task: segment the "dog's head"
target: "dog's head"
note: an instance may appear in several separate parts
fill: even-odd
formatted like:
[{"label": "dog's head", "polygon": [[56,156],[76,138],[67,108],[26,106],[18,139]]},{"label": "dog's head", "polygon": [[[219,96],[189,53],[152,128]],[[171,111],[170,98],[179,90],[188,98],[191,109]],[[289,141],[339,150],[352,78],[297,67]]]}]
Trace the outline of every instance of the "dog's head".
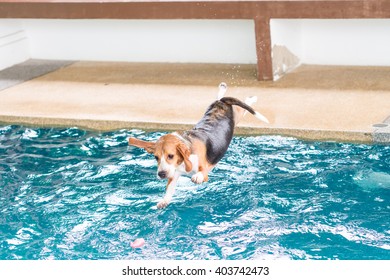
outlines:
[{"label": "dog's head", "polygon": [[168,179],[173,178],[177,167],[184,163],[186,172],[192,171],[192,164],[189,158],[190,154],[189,148],[177,137],[171,134],[167,134],[159,138],[157,142],[150,142],[141,140],[134,138],[129,138],[129,145],[145,149],[149,153],[154,155],[158,163],[157,176],[161,179]]}]

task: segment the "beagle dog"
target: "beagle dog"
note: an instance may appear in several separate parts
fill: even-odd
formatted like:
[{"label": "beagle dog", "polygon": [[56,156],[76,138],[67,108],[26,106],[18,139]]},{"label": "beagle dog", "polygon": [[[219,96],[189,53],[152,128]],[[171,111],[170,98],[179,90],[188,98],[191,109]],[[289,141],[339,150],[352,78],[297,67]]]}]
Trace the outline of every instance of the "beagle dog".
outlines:
[{"label": "beagle dog", "polygon": [[172,198],[178,178],[182,175],[190,175],[193,183],[200,184],[208,181],[208,174],[221,159],[225,154],[232,139],[235,127],[247,111],[264,122],[269,123],[267,119],[262,115],[249,106],[258,100],[255,96],[246,99],[245,103],[233,97],[223,97],[226,91],[227,87],[225,83],[220,83],[217,100],[210,105],[203,117],[191,130],[171,133],[161,137],[155,142],[150,142],[141,140],[134,138],[129,138],[129,145],[145,149],[149,153],[153,154],[158,163],[157,176],[160,179],[167,179],[166,193],[163,199],[157,204],[157,208],[165,208],[170,202]]}]

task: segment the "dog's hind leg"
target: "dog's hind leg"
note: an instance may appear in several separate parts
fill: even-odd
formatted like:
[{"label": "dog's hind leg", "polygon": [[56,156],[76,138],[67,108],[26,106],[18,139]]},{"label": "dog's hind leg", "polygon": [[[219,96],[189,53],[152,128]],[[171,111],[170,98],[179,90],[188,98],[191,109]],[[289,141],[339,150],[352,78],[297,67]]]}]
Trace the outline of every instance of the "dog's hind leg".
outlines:
[{"label": "dog's hind leg", "polygon": [[[250,96],[252,97],[247,97],[244,102],[248,105],[251,106],[255,103],[256,103],[258,99],[257,100],[257,96]],[[244,110],[243,116],[245,116],[248,111]]]},{"label": "dog's hind leg", "polygon": [[[234,116],[235,125],[237,125],[246,114],[248,111],[238,106],[233,106]],[[257,102],[257,96],[250,96],[252,97],[248,97],[245,99],[245,103],[250,106],[255,103]]]},{"label": "dog's hind leg", "polygon": [[219,100],[224,97],[225,94],[227,90],[227,84],[223,82],[222,81],[219,85],[219,90],[217,96],[217,100]]},{"label": "dog's hind leg", "polygon": [[244,102],[248,105],[251,106],[255,103],[257,102],[257,96],[250,96],[252,97],[247,97]]}]

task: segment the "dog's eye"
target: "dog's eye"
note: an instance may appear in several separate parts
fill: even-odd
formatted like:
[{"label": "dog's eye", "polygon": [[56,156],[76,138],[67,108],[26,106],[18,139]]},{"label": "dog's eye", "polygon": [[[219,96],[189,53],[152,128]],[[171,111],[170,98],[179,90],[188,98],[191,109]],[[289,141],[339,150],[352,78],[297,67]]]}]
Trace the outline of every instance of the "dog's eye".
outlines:
[{"label": "dog's eye", "polygon": [[172,154],[168,154],[168,159],[173,159],[174,157],[174,155]]},{"label": "dog's eye", "polygon": [[158,162],[159,158],[158,155],[157,157],[156,155],[155,158]]}]

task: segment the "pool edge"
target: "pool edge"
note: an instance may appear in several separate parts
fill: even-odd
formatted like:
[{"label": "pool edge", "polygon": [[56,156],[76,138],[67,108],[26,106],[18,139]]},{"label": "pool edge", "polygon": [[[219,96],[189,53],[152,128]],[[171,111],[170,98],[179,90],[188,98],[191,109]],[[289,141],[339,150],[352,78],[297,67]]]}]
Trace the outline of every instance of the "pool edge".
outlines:
[{"label": "pool edge", "polygon": [[[186,130],[192,128],[194,124],[186,123],[169,123],[147,122],[126,121],[114,120],[75,119],[65,118],[58,118],[36,117],[18,116],[0,115],[0,124],[9,125],[24,125],[44,127],[77,127],[83,129],[95,131],[109,131],[123,129],[141,129],[147,131],[165,131]],[[238,126],[235,131],[235,135],[246,136],[269,135],[279,135],[293,137],[304,140],[319,141],[339,141],[344,142],[381,143],[390,143],[390,134],[384,133],[387,135],[380,137],[376,136],[375,129],[371,132],[363,131],[345,131],[295,128],[280,128]]]}]

